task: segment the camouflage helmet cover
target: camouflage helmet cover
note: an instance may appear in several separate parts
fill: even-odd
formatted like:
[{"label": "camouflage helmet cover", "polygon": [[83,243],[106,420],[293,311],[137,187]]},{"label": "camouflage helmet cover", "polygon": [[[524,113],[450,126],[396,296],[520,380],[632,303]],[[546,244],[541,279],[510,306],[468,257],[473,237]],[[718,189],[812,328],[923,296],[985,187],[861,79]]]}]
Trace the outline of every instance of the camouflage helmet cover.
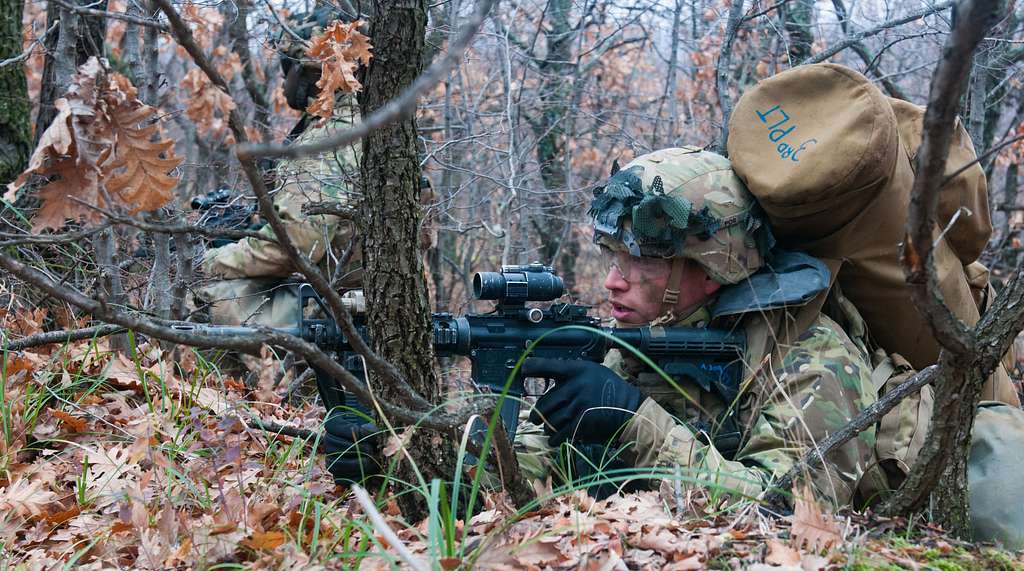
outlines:
[{"label": "camouflage helmet cover", "polygon": [[289,107],[304,112],[310,97],[316,97],[318,90],[317,83],[321,77],[321,64],[306,55],[309,40],[321,33],[334,21],[350,22],[355,19],[338,11],[335,7],[323,5],[310,12],[288,15],[287,24],[281,25],[274,43],[279,53],[279,60],[282,74],[285,78],[283,89]]},{"label": "camouflage helmet cover", "polygon": [[715,281],[725,284],[737,283],[756,271],[763,265],[768,252],[775,243],[758,203],[731,168],[730,162],[725,157],[693,147],[663,149],[640,156],[618,170],[613,166],[612,176],[596,190],[589,213],[595,228],[595,242],[626,248],[631,255],[669,258],[677,256],[696,260]]}]

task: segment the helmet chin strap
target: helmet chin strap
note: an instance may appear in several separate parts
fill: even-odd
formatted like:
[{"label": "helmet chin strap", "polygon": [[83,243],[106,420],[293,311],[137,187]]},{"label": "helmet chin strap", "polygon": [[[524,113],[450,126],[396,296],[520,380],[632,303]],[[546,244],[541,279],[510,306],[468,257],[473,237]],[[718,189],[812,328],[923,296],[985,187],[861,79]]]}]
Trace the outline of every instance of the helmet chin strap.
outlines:
[{"label": "helmet chin strap", "polygon": [[651,326],[659,326],[673,323],[678,320],[675,311],[680,292],[679,287],[685,266],[686,262],[682,257],[677,256],[672,258],[672,266],[667,284],[662,297],[662,312],[655,320],[651,322]]}]

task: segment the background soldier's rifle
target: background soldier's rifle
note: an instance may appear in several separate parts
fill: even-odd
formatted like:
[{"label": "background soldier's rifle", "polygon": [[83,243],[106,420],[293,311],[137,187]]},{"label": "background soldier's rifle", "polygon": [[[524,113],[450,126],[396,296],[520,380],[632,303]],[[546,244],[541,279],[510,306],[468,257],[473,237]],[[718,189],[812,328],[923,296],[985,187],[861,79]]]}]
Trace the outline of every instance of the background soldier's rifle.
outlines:
[{"label": "background soldier's rifle", "polygon": [[[199,221],[200,226],[210,229],[241,230],[258,230],[265,224],[258,221],[258,213],[254,204],[250,204],[239,197],[234,197],[229,189],[217,189],[193,198],[190,204],[191,208],[203,213]],[[236,241],[229,238],[215,238],[210,241],[209,246],[214,249]]]},{"label": "background soldier's rifle", "polygon": [[[449,313],[434,313],[433,318],[434,347],[438,356],[466,356],[472,361],[472,378],[481,389],[500,395],[508,384],[507,397],[502,403],[501,417],[510,438],[514,438],[521,401],[525,393],[523,376],[519,373],[509,382],[509,377],[517,362],[529,346],[534,346],[529,356],[601,362],[609,350],[620,346],[618,340],[635,348],[675,379],[687,378],[731,404],[737,396],[744,368],[745,335],[741,332],[704,328],[667,328],[659,327],[613,328],[601,327],[598,319],[587,314],[591,306],[554,302],[548,308],[527,307],[526,302],[551,302],[564,294],[564,284],[550,269],[540,264],[525,266],[506,266],[499,272],[478,272],[472,281],[476,299],[497,301],[493,313],[456,317]],[[362,375],[362,371],[337,323],[330,319],[306,317],[305,308],[311,300],[316,302],[324,314],[328,313],[322,302],[309,284],[297,284],[300,309],[296,327],[278,329],[314,343],[324,350],[337,352],[346,368]],[[176,328],[212,335],[250,335],[258,330],[251,327],[180,324]],[[368,338],[365,317],[357,313],[354,318],[361,336]]]}]

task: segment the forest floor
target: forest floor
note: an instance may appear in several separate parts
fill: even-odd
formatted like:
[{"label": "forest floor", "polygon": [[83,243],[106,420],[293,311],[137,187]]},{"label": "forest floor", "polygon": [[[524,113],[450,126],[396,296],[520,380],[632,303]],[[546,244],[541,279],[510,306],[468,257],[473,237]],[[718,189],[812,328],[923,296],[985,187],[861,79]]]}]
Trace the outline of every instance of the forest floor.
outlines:
[{"label": "forest floor", "polygon": [[[504,504],[500,495],[480,495],[478,512],[467,523],[452,516],[440,485],[407,486],[405,493],[422,493],[431,515],[419,523],[403,520],[393,495],[360,502],[349,489],[335,486],[313,441],[252,428],[252,419],[316,432],[323,410],[293,388],[291,373],[282,376],[268,355],[254,378],[226,377],[214,363],[221,357],[184,349],[169,351],[141,343],[124,356],[108,350],[108,340],[102,339],[0,355],[0,569],[385,569],[397,567],[431,569],[797,569],[1024,569],[1022,555],[957,541],[927,524],[860,513],[826,514],[815,501],[799,503],[793,516],[772,518],[750,502],[724,510],[720,500],[697,491],[644,492],[595,501],[579,490],[558,494],[540,489],[543,500],[520,510]],[[0,325],[15,338],[38,331],[42,313],[0,314]]]}]

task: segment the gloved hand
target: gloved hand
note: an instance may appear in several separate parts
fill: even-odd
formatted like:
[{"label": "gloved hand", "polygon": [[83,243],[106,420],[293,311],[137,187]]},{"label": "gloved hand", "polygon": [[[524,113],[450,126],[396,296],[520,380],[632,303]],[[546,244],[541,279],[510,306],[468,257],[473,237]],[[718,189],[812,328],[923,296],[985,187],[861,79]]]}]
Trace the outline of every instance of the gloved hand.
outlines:
[{"label": "gloved hand", "polygon": [[366,478],[383,473],[379,458],[379,431],[374,424],[355,414],[338,409],[329,412],[324,424],[325,430],[322,442],[325,452],[327,467],[338,484],[347,484],[363,482]]},{"label": "gloved hand", "polygon": [[567,441],[607,444],[634,415],[644,398],[643,394],[635,387],[622,379],[609,369],[600,364],[587,361],[540,358],[527,358],[523,364],[522,371],[525,377],[549,378],[555,380],[555,386],[539,398],[530,415],[530,422],[544,426],[551,446],[558,446]]}]

